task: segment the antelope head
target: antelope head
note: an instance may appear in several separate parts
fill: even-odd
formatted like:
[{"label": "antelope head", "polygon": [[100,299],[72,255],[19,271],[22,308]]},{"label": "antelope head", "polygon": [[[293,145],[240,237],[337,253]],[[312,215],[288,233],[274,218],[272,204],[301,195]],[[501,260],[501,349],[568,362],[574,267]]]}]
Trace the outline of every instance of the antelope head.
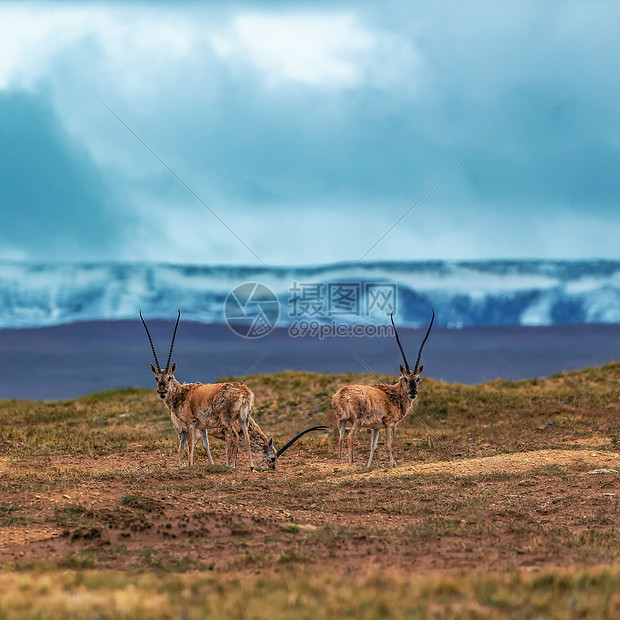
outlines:
[{"label": "antelope head", "polygon": [[278,456],[278,452],[273,441],[273,438],[269,438],[268,442],[263,445],[263,454],[261,455],[261,459],[259,467],[275,470],[275,463]]},{"label": "antelope head", "polygon": [[433,309],[432,317],[428,329],[420,347],[414,369],[410,370],[409,366],[394,323],[392,315],[391,319],[397,343],[401,352],[405,366],[399,363],[400,379],[404,384],[408,394],[412,401],[417,398],[419,381],[424,368],[424,364],[419,365],[423,348],[429,335],[435,318],[435,314]]},{"label": "antelope head", "polygon": [[162,400],[166,397],[171,385],[175,381],[174,374],[176,367],[176,363],[170,364],[176,333],[180,317],[180,309],[178,315],[173,334],[166,367],[162,370],[159,364],[154,345],[146,323],[143,318],[140,310],[140,316],[148,337],[156,365],[150,364],[150,368],[155,375],[157,386],[157,394]]},{"label": "antelope head", "polygon": [[280,449],[276,450],[272,437],[269,439],[268,443],[264,445],[264,452],[262,457],[261,466],[269,468],[267,469],[275,470],[276,460],[291,446],[300,438],[305,434],[309,432],[321,430],[328,430],[328,426],[316,426],[304,430],[295,436]]}]

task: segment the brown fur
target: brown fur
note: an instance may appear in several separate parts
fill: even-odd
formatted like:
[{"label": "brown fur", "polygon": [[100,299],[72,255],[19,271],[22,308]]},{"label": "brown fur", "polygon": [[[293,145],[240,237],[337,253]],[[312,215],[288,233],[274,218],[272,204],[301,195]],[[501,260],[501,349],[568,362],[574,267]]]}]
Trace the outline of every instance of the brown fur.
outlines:
[{"label": "brown fur", "polygon": [[223,435],[226,445],[226,464],[235,468],[239,439],[238,427],[243,433],[247,443],[250,466],[253,470],[253,464],[248,425],[254,406],[254,395],[245,385],[238,383],[204,384],[200,383],[180,384],[174,376],[177,363],[170,364],[177,330],[181,314],[179,309],[165,369],[161,369],[147,324],[140,310],[140,317],[147,334],[156,365],[150,364],[151,369],[155,376],[157,384],[157,392],[170,411],[173,424],[179,435],[179,454],[181,466],[183,465],[184,449],[187,439],[191,438],[189,449],[189,464],[193,465],[196,430],[200,430],[211,464],[213,460],[210,453],[207,434],[209,430]]},{"label": "brown fur", "polygon": [[[257,457],[261,466],[271,469],[275,469],[275,464],[277,456],[277,449],[272,438],[268,438],[254,419],[250,416],[247,427],[250,440],[250,444],[253,455]],[[210,451],[208,445],[208,434],[201,432],[195,436],[194,442],[198,441],[198,437],[201,437],[203,445],[210,456]],[[221,430],[212,430],[210,435],[218,439],[225,440],[225,436]],[[236,422],[235,427],[238,433],[241,428]],[[236,461],[236,453],[232,458]]]},{"label": "brown fur", "polygon": [[353,442],[357,433],[362,427],[371,429],[371,448],[367,467],[370,467],[377,445],[380,428],[386,428],[387,442],[391,466],[395,466],[393,451],[393,444],[396,426],[406,415],[413,405],[417,397],[420,377],[425,365],[419,365],[421,355],[433,325],[435,317],[434,309],[431,320],[418,352],[414,370],[410,370],[392,315],[390,315],[395,337],[406,366],[400,365],[400,378],[395,384],[355,385],[344,386],[331,398],[339,431],[339,456],[341,460],[344,436],[347,424],[351,425],[348,441],[349,445],[349,462],[353,464]]},{"label": "brown fur", "polygon": [[193,465],[195,443],[193,439],[197,430],[205,432],[206,446],[211,463],[213,463],[208,446],[208,432],[221,436],[226,443],[226,461],[228,466],[235,467],[239,441],[239,429],[243,432],[247,442],[250,465],[253,469],[251,446],[248,428],[254,405],[254,394],[242,383],[226,383],[206,384],[198,383],[180,384],[173,375],[177,364],[173,364],[171,370],[158,370],[151,365],[157,381],[157,391],[170,411],[173,424],[180,437],[179,456],[182,466],[185,444],[188,438],[192,438],[189,444],[189,464]]},{"label": "brown fur", "polygon": [[416,400],[419,381],[424,367],[422,364],[417,372],[407,371],[401,366],[401,376],[395,384],[355,385],[345,386],[336,392],[332,399],[332,403],[339,431],[339,458],[342,458],[343,442],[347,424],[351,426],[348,439],[349,449],[349,462],[353,464],[353,441],[360,428],[368,428],[372,430],[371,449],[367,466],[370,467],[376,447],[380,428],[386,428],[387,442],[391,466],[395,466],[393,451],[393,443],[396,425],[404,418]]}]

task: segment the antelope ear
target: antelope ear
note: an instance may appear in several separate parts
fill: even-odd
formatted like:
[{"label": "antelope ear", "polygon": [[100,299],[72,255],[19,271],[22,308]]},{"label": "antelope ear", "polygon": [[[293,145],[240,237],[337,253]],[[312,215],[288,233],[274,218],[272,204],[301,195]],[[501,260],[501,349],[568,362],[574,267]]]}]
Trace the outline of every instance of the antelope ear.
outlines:
[{"label": "antelope ear", "polygon": [[405,374],[405,368],[401,365],[403,364],[399,364],[399,366],[400,374],[403,375]]},{"label": "antelope ear", "polygon": [[174,362],[171,367],[170,372],[173,374],[175,372],[176,368],[176,362]]},{"label": "antelope ear", "polygon": [[421,374],[423,372],[424,368],[424,364],[421,364],[419,367],[419,374]]},{"label": "antelope ear", "polygon": [[157,374],[157,371],[154,365],[151,362],[150,367],[151,369],[154,374]]},{"label": "antelope ear", "polygon": [[269,438],[269,440],[268,444],[269,448],[272,448],[273,446],[273,438]]}]

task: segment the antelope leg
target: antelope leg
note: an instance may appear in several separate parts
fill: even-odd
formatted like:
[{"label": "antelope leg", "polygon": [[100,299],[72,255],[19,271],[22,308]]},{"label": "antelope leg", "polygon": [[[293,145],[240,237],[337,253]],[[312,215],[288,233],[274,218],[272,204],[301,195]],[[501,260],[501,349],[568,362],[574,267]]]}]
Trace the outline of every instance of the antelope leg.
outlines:
[{"label": "antelope leg", "polygon": [[242,417],[241,416],[240,420],[244,436],[246,440],[247,446],[250,465],[250,469],[253,470],[254,468],[251,447],[250,440],[247,425],[247,420]]},{"label": "antelope leg", "polygon": [[343,422],[339,427],[339,459],[342,460],[342,455],[344,439],[345,434],[346,430],[346,422]]},{"label": "antelope leg", "polygon": [[349,463],[352,464],[353,462],[353,443],[356,436],[361,426],[360,422],[356,420],[353,425],[349,433],[348,441],[349,445]]},{"label": "antelope leg", "polygon": [[206,451],[211,465],[215,464],[214,463],[210,450],[209,442],[208,437],[208,431],[206,430],[201,429],[200,432],[200,436],[202,441],[203,447],[204,447]]},{"label": "antelope leg", "polygon": [[181,468],[184,464],[184,453],[185,447],[188,437],[188,431],[179,431],[179,441],[180,439],[179,448],[179,458]]},{"label": "antelope leg", "polygon": [[396,467],[396,462],[393,455],[393,447],[395,432],[395,427],[387,427],[387,443],[390,459],[390,467]]},{"label": "antelope leg", "polygon": [[189,447],[189,465],[193,467],[194,459],[195,437],[195,428],[191,426],[190,431],[192,439],[190,442]]},{"label": "antelope leg", "polygon": [[366,467],[370,467],[372,462],[375,450],[376,450],[379,437],[379,433],[380,429],[371,429],[371,449],[369,459]]}]

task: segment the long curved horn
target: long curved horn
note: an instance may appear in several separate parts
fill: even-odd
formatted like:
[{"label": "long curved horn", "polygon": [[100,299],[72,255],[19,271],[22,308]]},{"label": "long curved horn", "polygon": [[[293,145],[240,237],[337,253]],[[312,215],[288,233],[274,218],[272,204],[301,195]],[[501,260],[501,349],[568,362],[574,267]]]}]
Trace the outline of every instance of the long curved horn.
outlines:
[{"label": "long curved horn", "polygon": [[305,434],[312,431],[325,430],[329,430],[329,427],[325,426],[316,426],[307,429],[301,432],[294,437],[288,442],[280,449],[276,452],[276,457],[280,457],[287,449],[301,437]]},{"label": "long curved horn", "polygon": [[417,372],[423,348],[430,333],[434,321],[435,315],[434,310],[433,308],[432,314],[432,318],[425,336],[423,340],[420,348],[419,351],[414,370],[414,373]]},{"label": "long curved horn", "polygon": [[180,318],[180,310],[178,310],[178,315],[173,334],[169,353],[165,371],[167,372],[169,368],[172,355],[173,348],[177,330]]},{"label": "long curved horn", "polygon": [[407,372],[409,372],[410,371],[408,363],[402,346],[400,342],[398,334],[393,319],[393,313],[391,313],[390,318],[391,316],[391,321],[394,329],[395,337],[403,358]]},{"label": "long curved horn", "polygon": [[161,370],[158,360],[153,342],[150,333],[146,324],[146,323],[143,318],[140,309],[140,317],[141,319],[147,334],[155,361],[156,362],[157,370]]}]

